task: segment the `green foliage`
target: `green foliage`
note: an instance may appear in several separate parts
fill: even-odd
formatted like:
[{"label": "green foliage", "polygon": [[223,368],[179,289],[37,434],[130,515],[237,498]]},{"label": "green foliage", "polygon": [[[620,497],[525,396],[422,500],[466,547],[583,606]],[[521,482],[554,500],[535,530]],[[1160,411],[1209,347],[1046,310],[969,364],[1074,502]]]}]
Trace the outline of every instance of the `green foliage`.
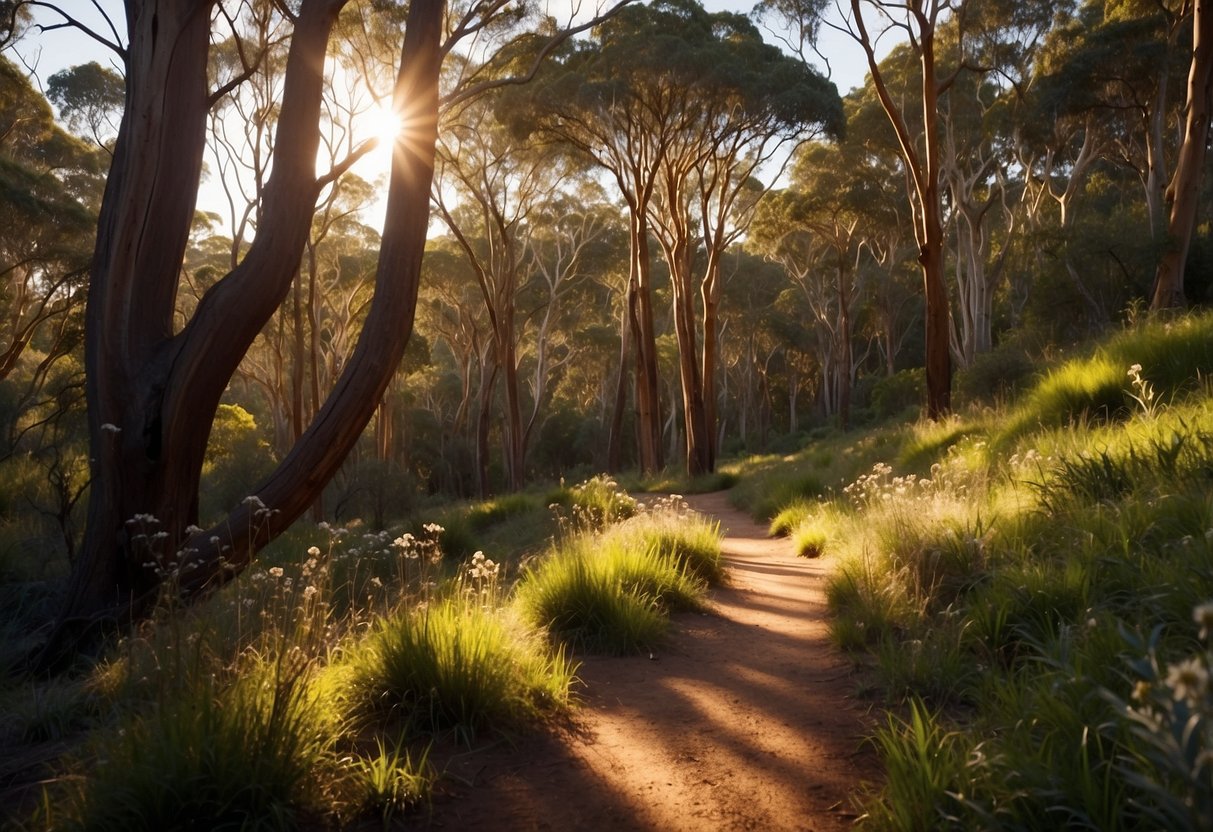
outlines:
[{"label": "green foliage", "polygon": [[1038,365],[1027,352],[1023,343],[1016,338],[987,352],[978,354],[969,366],[957,372],[954,381],[954,395],[959,404],[989,404],[1005,399],[1017,393],[1027,385],[1038,370]]},{"label": "green foliage", "polygon": [[397,813],[413,808],[429,796],[436,778],[428,761],[428,749],[415,762],[410,752],[401,740],[387,746],[381,738],[376,737],[376,752],[368,757],[358,757],[354,762],[352,776],[361,795],[360,806],[362,810],[377,813],[386,827]]},{"label": "green foliage", "polygon": [[633,516],[638,511],[638,503],[611,478],[605,475],[598,475],[570,488],[563,487],[546,498],[549,504],[569,511],[569,519],[574,528],[589,530],[604,528],[608,525]]},{"label": "green foliage", "polygon": [[1139,329],[1123,332],[1102,345],[1090,356],[1069,361],[1045,375],[1029,392],[996,439],[996,444],[1004,445],[1039,427],[1057,427],[1076,419],[1089,419],[1097,422],[1126,419],[1140,404],[1140,383],[1143,379],[1160,399],[1151,405],[1151,410],[1191,394],[1200,394],[1201,379],[1213,372],[1213,315],[1194,315],[1173,321],[1151,323]]},{"label": "green foliage", "polygon": [[1210,684],[1211,653],[1208,640],[1213,629],[1213,603],[1196,607],[1193,616],[1200,626],[1205,649],[1164,666],[1158,658],[1158,629],[1149,641],[1128,633],[1125,637],[1135,657],[1130,663],[1136,679],[1131,696],[1127,700],[1106,689],[1101,691],[1128,730],[1115,764],[1116,772],[1139,797],[1132,801],[1130,813],[1147,825],[1170,830],[1201,830],[1213,827],[1213,788],[1207,770],[1213,750],[1213,689]]},{"label": "green foliage", "polygon": [[133,717],[106,741],[104,759],[80,787],[64,825],[68,828],[103,830],[205,828],[294,829],[301,811],[312,802],[311,777],[329,759],[331,735],[317,713],[317,701],[308,686],[306,667],[294,667],[284,660],[248,671],[234,683],[225,687],[205,677],[194,678],[180,694],[156,703],[149,714]]},{"label": "green foliage", "polygon": [[[834,639],[847,649],[871,654],[877,683],[892,703],[909,702],[908,718],[891,720],[876,736],[888,773],[883,791],[864,807],[873,828],[1202,828],[1204,801],[1213,800],[1195,762],[1206,742],[1200,699],[1180,692],[1177,679],[1205,680],[1208,660],[1192,652],[1191,613],[1213,597],[1213,426],[1207,385],[1200,383],[1206,345],[1190,342],[1191,332],[1206,332],[1207,317],[1121,334],[1095,351],[1052,370],[1015,409],[963,415],[948,423],[890,433],[882,451],[900,466],[931,464],[928,476],[898,473],[884,462],[811,511],[787,513],[794,534],[823,532],[839,562],[828,590]],[[1188,370],[1150,374],[1136,357],[1151,354],[1164,341],[1180,354],[1167,359]],[[1124,633],[1154,631],[1150,644],[1130,639],[1138,685],[1123,672]],[[1154,390],[1151,398],[1128,372],[1136,362]],[[1103,406],[1099,418],[1077,422],[1075,418]]]},{"label": "green foliage", "polygon": [[878,419],[884,419],[903,414],[912,409],[918,410],[925,399],[926,391],[925,370],[920,368],[899,371],[891,376],[884,377],[873,384],[870,393],[871,406]]},{"label": "green foliage", "polygon": [[868,809],[868,823],[872,828],[894,830],[924,830],[942,828],[954,804],[950,791],[960,779],[965,767],[964,749],[957,734],[942,727],[938,716],[929,712],[921,702],[911,699],[909,720],[903,721],[889,715],[886,725],[877,730],[875,741],[886,766],[887,783],[878,802]]},{"label": "green foliage", "polygon": [[537,498],[531,495],[520,493],[515,493],[496,498],[474,506],[467,515],[467,521],[473,532],[482,532],[491,527],[513,517],[533,511],[540,507]]},{"label": "green foliage", "polygon": [[403,606],[379,622],[367,643],[352,656],[352,706],[365,715],[391,719],[417,731],[451,731],[467,742],[485,728],[513,728],[567,705],[574,669],[561,650],[551,654],[539,639],[521,629],[501,610],[483,607],[480,596],[461,594],[409,609]]},{"label": "green foliage", "polygon": [[240,503],[269,471],[274,461],[267,442],[262,437],[253,415],[239,405],[220,404],[213,423],[203,470],[202,492],[204,503],[202,514],[207,518],[218,518]]}]

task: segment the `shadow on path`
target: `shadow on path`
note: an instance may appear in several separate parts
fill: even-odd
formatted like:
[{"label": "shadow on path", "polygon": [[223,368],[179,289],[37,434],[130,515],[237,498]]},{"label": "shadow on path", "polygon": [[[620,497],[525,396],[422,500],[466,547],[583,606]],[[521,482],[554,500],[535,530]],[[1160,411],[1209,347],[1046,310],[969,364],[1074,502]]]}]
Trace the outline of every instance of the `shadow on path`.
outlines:
[{"label": "shadow on path", "polygon": [[877,762],[860,740],[869,732],[861,704],[854,700],[857,678],[829,641],[824,586],[828,563],[796,558],[788,541],[766,539],[765,530],[731,507],[724,494],[689,497],[692,508],[721,520],[730,584],[713,592],[712,613],[675,615],[668,644],[650,657],[582,657],[583,707],[558,731],[459,755],[447,767],[456,784],[449,798],[437,797],[429,821],[432,828],[512,830],[843,830],[854,821],[851,798],[864,784],[880,777]]}]

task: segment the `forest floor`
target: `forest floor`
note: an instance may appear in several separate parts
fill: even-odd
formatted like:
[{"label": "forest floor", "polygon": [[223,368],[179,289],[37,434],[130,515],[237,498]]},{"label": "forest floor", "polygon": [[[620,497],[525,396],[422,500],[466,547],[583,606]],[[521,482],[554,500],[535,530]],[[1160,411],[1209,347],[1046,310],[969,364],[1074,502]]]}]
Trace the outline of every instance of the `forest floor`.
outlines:
[{"label": "forest floor", "polygon": [[460,753],[438,762],[447,774],[427,816],[431,828],[515,830],[821,830],[849,829],[856,817],[852,798],[881,775],[875,754],[863,740],[871,728],[855,669],[830,642],[824,589],[830,561],[798,559],[787,539],[768,539],[765,529],[731,506],[725,493],[689,496],[690,507],[720,521],[729,583],[713,592],[709,612],[676,614],[668,641],[650,655],[626,657],[580,656],[580,706],[558,729]]}]

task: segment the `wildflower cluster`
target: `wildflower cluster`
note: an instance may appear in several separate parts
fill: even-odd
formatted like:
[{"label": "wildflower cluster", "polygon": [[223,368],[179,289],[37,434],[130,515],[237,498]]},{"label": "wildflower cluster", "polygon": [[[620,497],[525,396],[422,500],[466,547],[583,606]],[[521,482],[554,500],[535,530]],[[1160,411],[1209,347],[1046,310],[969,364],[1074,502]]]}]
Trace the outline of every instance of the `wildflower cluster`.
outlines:
[{"label": "wildflower cluster", "polygon": [[697,517],[698,513],[693,510],[682,495],[677,494],[661,495],[647,504],[639,504],[638,508],[640,512],[652,515],[660,515],[667,516],[672,519],[684,519]]},{"label": "wildflower cluster", "polygon": [[622,489],[615,480],[606,475],[598,475],[568,489],[562,489],[561,501],[550,504],[549,508],[556,514],[559,525],[567,531],[576,532],[601,529],[610,524],[635,515],[639,509],[639,503]]},{"label": "wildflower cluster", "polygon": [[1128,641],[1139,649],[1145,647],[1146,657],[1130,664],[1139,677],[1127,704],[1106,691],[1104,696],[1115,705],[1121,716],[1128,721],[1131,738],[1118,762],[1129,780],[1139,785],[1168,828],[1213,828],[1213,686],[1209,685],[1213,654],[1209,639],[1213,633],[1213,601],[1197,606],[1192,613],[1205,649],[1198,653],[1160,666],[1154,647],[1161,630],[1156,630],[1148,646],[1131,636]]},{"label": "wildflower cluster", "polygon": [[476,599],[487,608],[496,606],[498,601],[499,578],[501,571],[500,564],[485,556],[483,552],[478,550],[473,555],[469,563],[463,571],[461,584],[464,594]]},{"label": "wildflower cluster", "polygon": [[[869,474],[862,475],[850,484],[844,487],[843,491],[858,510],[897,498],[912,496],[916,493],[929,491],[933,485],[932,480],[912,474],[901,476],[892,476],[893,468],[886,463],[877,462]],[[941,467],[937,464],[932,467],[932,473],[937,473]]]}]

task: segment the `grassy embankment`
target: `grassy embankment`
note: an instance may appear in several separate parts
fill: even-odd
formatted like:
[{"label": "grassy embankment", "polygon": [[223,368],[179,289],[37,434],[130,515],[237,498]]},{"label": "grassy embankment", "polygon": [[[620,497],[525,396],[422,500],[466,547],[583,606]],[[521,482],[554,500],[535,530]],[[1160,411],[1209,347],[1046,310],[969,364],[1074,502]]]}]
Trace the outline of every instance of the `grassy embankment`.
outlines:
[{"label": "grassy embankment", "polygon": [[[155,619],[111,646],[102,658],[55,680],[30,680],[11,668],[0,677],[0,730],[7,748],[34,761],[44,783],[9,792],[6,823],[16,828],[112,829],[341,827],[368,817],[388,818],[425,802],[439,772],[428,758],[434,744],[467,744],[482,736],[529,730],[568,708],[575,698],[575,650],[638,651],[662,638],[669,609],[697,606],[708,583],[721,577],[717,528],[669,502],[645,510],[607,479],[597,479],[553,493],[516,495],[444,511],[440,524],[414,524],[384,531],[297,527],[215,598],[186,610],[167,601]],[[3,626],[17,635],[24,620],[12,610]]]},{"label": "grassy embankment", "polygon": [[1213,829],[1213,695],[1209,687],[1213,609],[1213,318],[1207,315],[1118,334],[1095,349],[1045,370],[1013,403],[968,409],[944,423],[905,424],[831,438],[787,458],[756,458],[737,465],[739,501],[797,540],[801,553],[839,558],[829,591],[835,640],[872,669],[873,691],[889,708],[875,741],[887,769],[887,784],[864,802],[867,829]]}]

